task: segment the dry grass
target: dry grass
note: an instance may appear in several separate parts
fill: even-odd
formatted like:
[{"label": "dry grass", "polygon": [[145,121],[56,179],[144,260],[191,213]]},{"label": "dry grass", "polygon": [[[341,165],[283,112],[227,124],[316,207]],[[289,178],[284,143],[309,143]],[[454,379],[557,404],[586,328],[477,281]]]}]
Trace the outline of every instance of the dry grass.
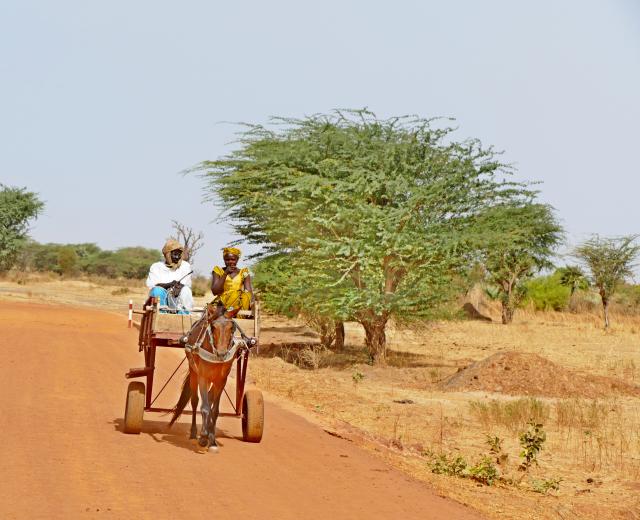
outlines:
[{"label": "dry grass", "polygon": [[488,431],[493,430],[495,426],[503,426],[513,433],[526,429],[527,422],[534,421],[537,423],[547,424],[550,414],[550,406],[538,398],[522,398],[507,401],[500,401],[496,399],[492,399],[488,401],[474,400],[469,403],[469,408],[470,412],[483,427]]},{"label": "dry grass", "polygon": [[[362,349],[363,333],[356,324],[347,324],[347,350],[340,352],[324,351],[318,363],[295,363],[295,357],[315,344],[301,325],[295,326],[281,318],[271,317],[262,341],[266,358],[253,360],[252,374],[261,388],[295,402],[314,413],[318,420],[355,436],[362,444],[376,450],[385,445],[391,461],[417,477],[429,481],[444,492],[476,507],[495,518],[596,518],[605,514],[610,518],[633,518],[631,511],[640,516],[640,398],[616,397],[601,399],[514,398],[488,393],[440,392],[438,382],[468,364],[505,350],[535,353],[582,374],[613,376],[637,384],[640,349],[636,331],[640,329],[640,318],[624,317],[615,321],[612,330],[604,333],[598,317],[556,313],[520,313],[512,326],[464,321],[429,324],[417,329],[390,328],[390,366],[384,369],[368,366]],[[520,484],[485,488],[457,478],[432,474],[429,462],[440,454],[463,457],[468,461],[477,461],[488,452],[486,434],[501,437],[508,458],[500,473]],[[518,435],[531,419],[543,424],[548,439],[530,476],[517,472],[520,450]],[[560,478],[560,489],[545,497],[534,491]],[[294,328],[299,340],[280,349],[288,340]]]}]

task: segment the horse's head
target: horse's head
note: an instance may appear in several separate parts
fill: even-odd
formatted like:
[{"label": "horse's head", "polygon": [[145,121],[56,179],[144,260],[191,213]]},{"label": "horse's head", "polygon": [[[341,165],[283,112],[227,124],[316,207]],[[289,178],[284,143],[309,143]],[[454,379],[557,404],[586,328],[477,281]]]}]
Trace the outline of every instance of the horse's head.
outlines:
[{"label": "horse's head", "polygon": [[215,304],[207,304],[207,311],[209,323],[212,332],[214,344],[212,347],[217,351],[223,353],[227,351],[231,346],[235,329],[235,326],[232,319],[228,318],[225,312],[225,306],[213,303]]}]

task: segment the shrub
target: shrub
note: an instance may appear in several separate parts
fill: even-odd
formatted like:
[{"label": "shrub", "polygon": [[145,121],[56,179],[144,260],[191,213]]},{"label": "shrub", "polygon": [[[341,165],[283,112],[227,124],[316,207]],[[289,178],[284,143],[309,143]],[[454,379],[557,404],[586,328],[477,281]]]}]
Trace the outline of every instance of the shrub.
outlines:
[{"label": "shrub", "polygon": [[534,421],[531,421],[527,430],[519,435],[519,439],[522,450],[520,455],[523,460],[518,468],[522,471],[527,471],[533,463],[538,464],[537,460],[537,456],[546,440],[546,433],[543,429],[543,425]]},{"label": "shrub", "polygon": [[552,490],[558,491],[560,486],[562,479],[558,478],[553,478],[551,479],[541,479],[543,480],[533,479],[531,482],[532,490],[538,493],[545,494]]},{"label": "shrub", "polygon": [[487,456],[483,456],[478,463],[468,468],[467,473],[469,478],[486,485],[492,485],[499,476],[498,471],[491,457]]},{"label": "shrub", "polygon": [[551,310],[562,311],[568,309],[571,293],[571,289],[561,284],[562,272],[556,271],[553,275],[538,277],[533,279],[526,284],[526,291],[525,302],[532,304],[536,310],[545,311]]},{"label": "shrub", "polygon": [[432,473],[453,476],[463,477],[465,469],[467,468],[467,464],[464,458],[460,456],[453,457],[442,454],[435,458],[435,459],[431,464]]},{"label": "shrub", "polygon": [[70,246],[66,246],[59,249],[58,255],[57,262],[60,273],[66,276],[71,275],[75,273],[77,268],[78,256],[75,250]]}]

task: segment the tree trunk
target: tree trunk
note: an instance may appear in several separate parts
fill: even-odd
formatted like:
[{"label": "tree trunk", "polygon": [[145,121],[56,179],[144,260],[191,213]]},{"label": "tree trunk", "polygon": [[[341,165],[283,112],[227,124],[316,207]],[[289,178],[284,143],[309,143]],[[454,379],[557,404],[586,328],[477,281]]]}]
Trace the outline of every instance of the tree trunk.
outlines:
[{"label": "tree trunk", "polygon": [[335,330],[332,326],[334,323],[328,320],[324,320],[319,323],[320,335],[320,343],[326,348],[330,348],[334,341],[335,337]]},{"label": "tree trunk", "polygon": [[368,349],[370,357],[375,365],[386,365],[386,338],[385,329],[388,317],[384,316],[375,316],[370,319],[360,321],[365,331],[365,344]]},{"label": "tree trunk", "polygon": [[515,306],[513,288],[513,284],[508,281],[503,282],[501,299],[502,309],[502,324],[506,325],[512,323],[515,310]]},{"label": "tree trunk", "polygon": [[609,327],[610,323],[609,318],[609,314],[608,310],[609,306],[609,300],[607,294],[602,291],[601,289],[600,293],[603,306],[604,322],[604,327],[606,331]]},{"label": "tree trunk", "polygon": [[502,302],[502,324],[508,324],[512,323],[515,310],[509,303]]},{"label": "tree trunk", "polygon": [[344,322],[338,320],[335,324],[335,341],[334,345],[336,350],[341,350],[344,348],[345,336]]}]

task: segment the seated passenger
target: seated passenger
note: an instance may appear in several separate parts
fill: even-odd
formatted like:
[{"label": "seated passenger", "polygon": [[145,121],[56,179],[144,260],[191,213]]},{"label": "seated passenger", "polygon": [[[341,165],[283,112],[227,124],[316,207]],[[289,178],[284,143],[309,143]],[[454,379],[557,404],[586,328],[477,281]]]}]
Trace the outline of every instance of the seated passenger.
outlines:
[{"label": "seated passenger", "polygon": [[214,296],[214,301],[220,301],[224,306],[229,315],[234,316],[240,310],[249,310],[253,301],[253,289],[251,283],[250,274],[247,267],[239,269],[237,265],[241,253],[239,249],[234,247],[228,247],[223,249],[223,257],[225,268],[215,266],[212,273],[212,280],[211,289]]},{"label": "seated passenger", "polygon": [[184,249],[182,245],[175,240],[171,239],[166,242],[162,250],[165,260],[151,264],[146,284],[150,289],[149,296],[158,298],[161,305],[174,309],[181,313],[188,313],[193,307],[193,300],[191,288],[191,276],[192,270],[190,264],[182,258]]}]

